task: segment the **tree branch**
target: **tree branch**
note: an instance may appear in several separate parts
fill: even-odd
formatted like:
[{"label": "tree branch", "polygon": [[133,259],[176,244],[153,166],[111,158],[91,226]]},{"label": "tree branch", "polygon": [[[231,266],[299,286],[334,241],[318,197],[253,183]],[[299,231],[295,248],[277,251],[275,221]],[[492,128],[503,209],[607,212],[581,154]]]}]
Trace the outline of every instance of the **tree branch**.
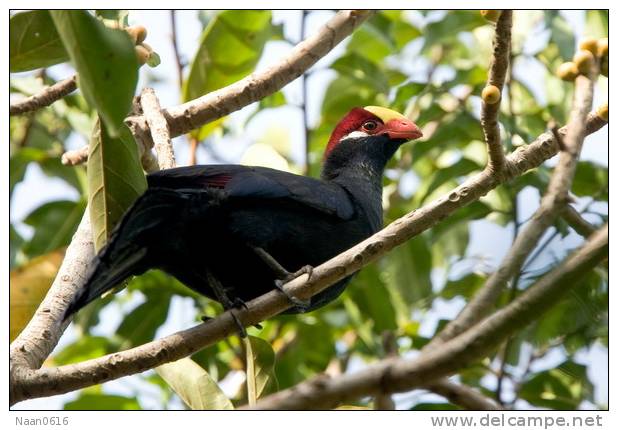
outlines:
[{"label": "tree branch", "polygon": [[588,237],[589,236],[596,231],[596,227],[583,218],[579,212],[570,205],[566,205],[561,215],[564,220],[579,234],[584,237]]},{"label": "tree branch", "polygon": [[462,407],[468,410],[499,410],[503,409],[502,407],[478,391],[472,388],[462,384],[456,384],[446,379],[442,379],[426,385],[422,387],[434,393],[444,397],[454,404]]},{"label": "tree branch", "polygon": [[[171,138],[181,135],[240,109],[277,91],[298,77],[329,52],[363,22],[375,13],[375,11],[357,10],[348,10],[339,12],[330,20],[314,35],[295,46],[288,56],[275,65],[261,72],[255,72],[231,85],[175,107],[163,111],[170,127]],[[134,116],[126,119],[143,132],[148,127],[142,116]]]},{"label": "tree branch", "polygon": [[[459,209],[481,197],[505,180],[513,178],[538,165],[558,152],[558,148],[554,136],[550,133],[545,133],[525,147],[521,147],[507,158],[511,167],[504,177],[498,178],[487,169],[467,180],[447,195],[395,221],[371,237],[314,269],[310,281],[305,275],[286,283],[284,287],[288,293],[301,299],[306,299],[382,256],[396,246],[423,232]],[[187,356],[230,335],[237,333],[237,324],[228,311],[218,317],[205,323],[131,349],[75,364],[58,367],[35,370],[37,366],[30,366],[13,379],[11,394],[11,403],[30,398],[59,394],[141,372]],[[235,309],[235,315],[246,326],[254,325],[279,313],[289,307],[289,301],[278,291],[274,290],[247,303],[247,308]],[[591,114],[586,124],[586,133],[592,133],[607,123],[595,114]]]},{"label": "tree branch", "polygon": [[[568,195],[585,135],[588,111],[591,109],[595,79],[579,76],[576,81],[576,85],[573,108],[571,112],[566,134],[563,140],[565,148],[560,154],[559,161],[550,180],[547,191],[542,200],[540,206],[526,226],[517,237],[499,267],[490,277],[483,288],[467,305],[458,316],[445,327],[425,348],[430,349],[458,335],[479,321],[490,312],[507,282],[519,271],[530,252],[536,247],[541,236],[554,221],[566,205]],[[554,141],[558,140],[559,136],[554,134]]]},{"label": "tree branch", "polygon": [[158,158],[158,162],[160,169],[169,169],[175,167],[176,163],[167,122],[162,112],[157,96],[152,88],[143,88],[141,95],[141,106],[143,110],[143,114],[149,127],[154,145]]},{"label": "tree branch", "polygon": [[60,99],[73,92],[77,87],[77,75],[73,75],[72,77],[57,82],[38,93],[17,102],[10,104],[10,116],[31,112],[50,105]]},{"label": "tree branch", "polygon": [[401,392],[421,387],[438,378],[449,374],[467,365],[493,351],[503,339],[515,331],[526,326],[573,288],[582,277],[608,255],[608,228],[606,224],[582,247],[570,255],[568,259],[543,277],[511,303],[461,335],[443,344],[441,348],[425,351],[415,359],[387,359],[352,374],[345,374],[336,378],[329,378],[321,375],[264,398],[258,402],[255,409],[289,409],[294,410],[317,409],[329,409],[343,402],[380,392]]},{"label": "tree branch", "polygon": [[[512,10],[503,10],[497,22],[495,36],[493,42],[493,53],[491,59],[488,80],[488,85],[492,85],[498,88],[502,93],[506,75],[509,65],[511,38],[512,16]],[[497,119],[500,106],[500,102],[491,104],[483,101],[481,113],[481,124],[488,149],[489,157],[489,165],[492,170],[498,174],[504,171],[506,166],[506,160],[503,147],[501,142],[499,125]]]}]

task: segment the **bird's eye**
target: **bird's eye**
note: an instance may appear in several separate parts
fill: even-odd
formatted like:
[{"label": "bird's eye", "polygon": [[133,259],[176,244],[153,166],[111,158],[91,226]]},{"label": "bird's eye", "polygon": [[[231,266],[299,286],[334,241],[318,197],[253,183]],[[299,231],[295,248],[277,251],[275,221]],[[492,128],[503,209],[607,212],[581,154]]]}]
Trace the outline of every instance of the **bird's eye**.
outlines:
[{"label": "bird's eye", "polygon": [[366,130],[368,131],[372,131],[376,129],[377,127],[377,123],[374,121],[370,120],[370,121],[365,122],[362,127]]}]

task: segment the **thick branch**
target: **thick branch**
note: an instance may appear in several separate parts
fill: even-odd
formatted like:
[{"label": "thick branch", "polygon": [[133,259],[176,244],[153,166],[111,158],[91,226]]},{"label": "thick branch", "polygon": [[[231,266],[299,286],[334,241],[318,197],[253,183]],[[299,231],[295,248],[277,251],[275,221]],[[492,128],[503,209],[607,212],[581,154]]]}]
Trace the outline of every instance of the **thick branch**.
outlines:
[{"label": "thick branch", "polygon": [[[488,79],[488,85],[492,85],[498,88],[502,92],[506,74],[509,67],[512,19],[512,10],[503,10],[496,25],[496,30],[493,42],[493,54],[491,58]],[[506,159],[501,141],[498,120],[498,114],[501,102],[490,104],[483,101],[481,113],[481,123],[489,153],[489,165],[491,169],[497,173],[501,173],[505,168]]]},{"label": "thick branch", "polygon": [[46,88],[40,92],[17,102],[10,104],[10,116],[31,112],[50,105],[56,101],[64,97],[74,91],[77,87],[77,76],[76,75],[58,82]]},{"label": "thick branch", "polygon": [[529,253],[537,246],[539,240],[547,228],[551,226],[566,204],[568,195],[570,189],[585,135],[586,119],[592,104],[594,80],[581,76],[577,79],[573,105],[566,134],[562,140],[565,148],[560,154],[559,161],[550,180],[547,191],[542,200],[539,208],[515,240],[499,267],[490,277],[483,288],[468,304],[457,317],[446,326],[425,348],[431,348],[458,335],[479,321],[491,311],[504,287],[520,270]]},{"label": "thick branch", "polygon": [[257,403],[256,409],[287,409],[298,410],[331,408],[343,402],[371,395],[377,392],[401,392],[424,386],[431,381],[449,374],[467,365],[493,351],[504,339],[515,331],[523,328],[563,297],[589,271],[608,255],[608,228],[607,224],[582,247],[570,255],[567,260],[547,274],[512,302],[457,338],[452,339],[437,349],[426,351],[413,360],[399,359],[387,359],[360,371],[335,378],[329,378],[322,375],[264,398]]},{"label": "thick branch", "polygon": [[[24,370],[14,382],[11,401],[15,402],[30,398],[63,393],[144,371],[165,363],[180,359],[237,332],[237,325],[228,311],[219,317],[194,327],[131,349],[75,364],[50,369]],[[449,194],[395,221],[376,234],[345,252],[315,268],[308,283],[305,275],[289,282],[284,286],[288,293],[301,299],[308,298],[387,253],[391,249],[426,230],[464,206],[476,200],[500,184],[500,180],[486,170],[467,180]],[[537,166],[558,152],[558,148],[554,136],[550,133],[545,133],[529,145],[522,147],[508,157],[509,165],[509,179]],[[249,302],[246,309],[235,310],[236,315],[245,326],[254,325],[279,313],[289,307],[289,301],[278,291],[272,291]],[[607,123],[595,115],[590,115],[585,132],[592,133]]]},{"label": "thick branch", "polygon": [[157,96],[152,88],[143,88],[140,98],[144,116],[149,127],[152,138],[159,162],[159,166],[162,170],[175,167],[176,163],[170,137],[169,128],[168,124],[162,112]]},{"label": "thick branch", "polygon": [[[350,10],[352,11],[340,11],[315,34],[297,45],[286,58],[275,65],[261,72],[255,72],[241,80],[231,85],[175,107],[163,111],[170,127],[171,137],[175,137],[181,135],[240,109],[277,91],[301,75],[335,47],[340,42],[365,20],[375,13],[374,11]],[[143,130],[148,127],[142,116],[136,116],[126,119]]]},{"label": "thick branch", "polygon": [[90,264],[94,256],[94,247],[92,238],[88,208],[86,208],[84,215],[72,240],[66,251],[63,262],[46,296],[28,324],[10,346],[10,359],[11,373],[20,368],[27,368],[34,369],[39,368],[55,347],[61,335],[68,324],[61,324],[65,310],[77,291],[85,281],[88,273]]}]

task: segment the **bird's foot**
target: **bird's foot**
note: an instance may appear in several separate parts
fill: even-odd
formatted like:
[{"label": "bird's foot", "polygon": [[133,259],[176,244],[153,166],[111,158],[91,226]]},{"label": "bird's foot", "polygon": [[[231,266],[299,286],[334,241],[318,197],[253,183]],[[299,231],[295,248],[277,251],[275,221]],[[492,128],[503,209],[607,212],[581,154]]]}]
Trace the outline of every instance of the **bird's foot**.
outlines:
[{"label": "bird's foot", "polygon": [[275,284],[275,288],[283,294],[291,304],[293,304],[295,308],[297,308],[303,312],[307,310],[310,306],[310,300],[303,300],[296,297],[288,293],[282,286],[288,281],[276,279],[274,283]]}]

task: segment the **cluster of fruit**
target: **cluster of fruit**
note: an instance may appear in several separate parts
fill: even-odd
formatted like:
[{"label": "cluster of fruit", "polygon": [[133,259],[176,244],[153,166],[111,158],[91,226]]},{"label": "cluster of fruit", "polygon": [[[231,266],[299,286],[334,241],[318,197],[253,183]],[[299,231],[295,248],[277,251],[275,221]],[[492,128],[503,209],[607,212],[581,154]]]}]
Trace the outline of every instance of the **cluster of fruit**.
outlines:
[{"label": "cluster of fruit", "polygon": [[147,36],[147,31],[145,27],[140,25],[128,27],[124,29],[129,35],[133,41],[135,45],[136,54],[140,65],[147,63],[151,56],[153,52],[152,47],[144,42],[144,41]]},{"label": "cluster of fruit", "polygon": [[574,56],[572,61],[566,62],[560,65],[557,70],[557,76],[566,81],[573,81],[579,75],[588,75],[596,64],[597,59],[601,75],[608,76],[608,72],[609,58],[608,54],[609,50],[607,38],[596,39],[594,38],[586,38],[579,44],[579,50]]}]

